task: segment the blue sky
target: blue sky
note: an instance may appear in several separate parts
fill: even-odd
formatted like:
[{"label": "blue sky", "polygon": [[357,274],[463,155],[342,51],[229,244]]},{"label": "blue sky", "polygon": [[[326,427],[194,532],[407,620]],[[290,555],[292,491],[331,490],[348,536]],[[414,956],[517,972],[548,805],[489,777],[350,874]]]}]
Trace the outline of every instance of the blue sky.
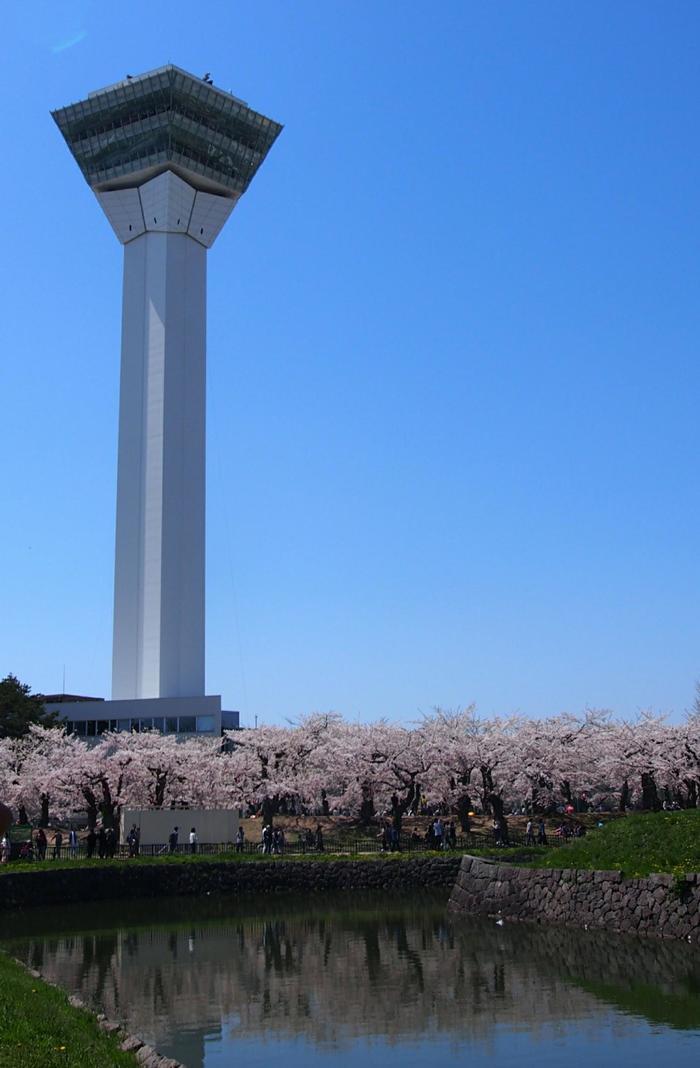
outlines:
[{"label": "blue sky", "polygon": [[647,706],[682,715],[700,675],[698,425],[699,9],[696,3],[561,2],[239,2],[57,3],[6,0],[2,49],[4,237],[0,447],[2,474],[0,665],[44,692],[67,690],[109,696],[122,252],[48,113],[124,76],[172,62],[213,79],[286,127],[209,256],[207,687],[250,721],[279,722],[316,709],[408,721],[433,707],[476,703],[482,712],[547,715],[594,705],[628,716]]}]

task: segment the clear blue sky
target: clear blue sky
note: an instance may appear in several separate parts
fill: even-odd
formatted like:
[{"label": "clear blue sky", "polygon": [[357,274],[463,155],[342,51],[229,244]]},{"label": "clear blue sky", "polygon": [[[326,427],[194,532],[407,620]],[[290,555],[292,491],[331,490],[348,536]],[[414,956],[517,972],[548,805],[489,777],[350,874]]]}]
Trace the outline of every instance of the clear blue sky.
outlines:
[{"label": "clear blue sky", "polygon": [[124,76],[172,61],[233,91],[286,127],[209,256],[207,685],[252,723],[334,708],[350,717],[413,720],[423,709],[476,702],[483,713],[551,714],[598,705],[628,716],[644,706],[683,713],[700,672],[699,387],[700,6],[693,2],[330,2],[326,0],[82,3],[5,0],[0,71],[3,105],[2,412],[0,446],[2,480],[0,674],[12,671],[41,691],[67,690],[109,696],[122,252],[48,113]]}]

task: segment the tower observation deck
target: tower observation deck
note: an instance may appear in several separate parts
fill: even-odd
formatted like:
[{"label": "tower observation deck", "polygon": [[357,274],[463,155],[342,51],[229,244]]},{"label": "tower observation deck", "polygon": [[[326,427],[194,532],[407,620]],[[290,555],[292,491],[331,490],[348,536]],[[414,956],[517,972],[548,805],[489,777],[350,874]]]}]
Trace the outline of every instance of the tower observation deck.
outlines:
[{"label": "tower observation deck", "polygon": [[245,192],[282,128],[231,94],[170,64],[90,94],[86,99],[53,112],[54,119],[124,249],[123,299],[116,529],[112,698],[121,702],[148,699],[204,698],[206,255],[240,197]]}]

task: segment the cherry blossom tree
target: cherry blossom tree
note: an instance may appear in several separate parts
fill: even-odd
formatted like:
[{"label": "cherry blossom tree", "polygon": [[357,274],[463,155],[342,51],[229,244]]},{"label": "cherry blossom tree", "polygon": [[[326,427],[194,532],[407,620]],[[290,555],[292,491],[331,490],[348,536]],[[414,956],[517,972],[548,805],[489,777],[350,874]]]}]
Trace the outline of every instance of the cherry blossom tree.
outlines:
[{"label": "cherry blossom tree", "polygon": [[630,721],[619,721],[603,710],[546,718],[504,717],[480,718],[473,707],[450,712],[438,709],[410,728],[383,721],[365,724],[351,723],[336,714],[316,714],[289,725],[226,732],[226,739],[194,737],[184,740],[155,732],[106,734],[92,742],[67,733],[65,729],[34,726],[21,738],[0,738],[0,796],[7,803],[46,824],[50,814],[62,819],[79,809],[87,812],[88,822],[114,823],[123,807],[248,807],[261,810],[266,821],[278,813],[344,814],[367,822],[378,814],[390,816],[398,829],[405,815],[418,812],[422,798],[446,812],[455,812],[467,830],[470,810],[477,807],[503,821],[512,810],[544,811],[556,805],[604,804],[608,806],[658,808],[663,802],[696,807],[700,799],[700,715],[691,711],[682,725],[671,725],[661,716],[647,712]]}]

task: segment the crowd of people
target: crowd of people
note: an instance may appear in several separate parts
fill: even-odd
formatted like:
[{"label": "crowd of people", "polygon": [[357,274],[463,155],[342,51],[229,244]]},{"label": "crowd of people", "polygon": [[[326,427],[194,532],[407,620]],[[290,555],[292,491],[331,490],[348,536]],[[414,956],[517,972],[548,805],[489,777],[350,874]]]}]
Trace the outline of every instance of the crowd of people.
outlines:
[{"label": "crowd of people", "polygon": [[[76,828],[71,826],[66,833],[60,828],[48,832],[43,828],[39,828],[36,832],[17,844],[16,854],[19,860],[34,860],[45,861],[50,851],[51,859],[77,859],[80,853],[80,842]],[[118,843],[115,828],[101,826],[97,828],[89,828],[83,840],[85,848],[85,856],[90,859],[96,856],[102,859],[115,857]],[[13,854],[12,842],[7,832],[0,843],[0,858],[3,863],[8,863]],[[138,854],[138,830],[134,839],[133,828],[127,840],[129,847],[129,855],[133,856]]]},{"label": "crowd of people", "polygon": [[[45,860],[50,853],[51,859],[76,858],[80,855],[88,858],[112,859],[118,854],[118,837],[114,828],[101,825],[96,828],[89,828],[80,841],[76,830],[72,825],[66,833],[60,828],[48,832],[40,828],[14,847],[7,832],[0,840],[0,862],[7,863],[13,857],[25,860]],[[409,834],[402,836],[394,822],[387,819],[377,835],[382,853],[397,852],[403,848],[441,851],[458,849],[458,836],[455,821],[438,815],[427,823],[423,831],[414,827]],[[284,829],[269,822],[264,823],[257,849],[263,854],[281,856],[286,852],[287,842]],[[295,852],[325,852],[323,827],[319,822],[314,830],[307,827],[299,830]],[[191,828],[184,843],[180,845],[180,828],[176,824],[170,832],[166,849],[171,853],[185,852],[198,853],[199,841],[196,828]],[[544,818],[527,817],[523,842],[525,846],[548,845],[547,831]],[[549,833],[561,840],[585,836],[585,826],[577,821],[563,818]],[[496,846],[508,846],[512,844],[506,819],[495,817],[490,825],[493,842]],[[134,822],[125,838],[129,857],[139,857],[141,850],[140,829]],[[246,851],[245,829],[240,825],[235,838],[235,852],[242,853]]]}]

